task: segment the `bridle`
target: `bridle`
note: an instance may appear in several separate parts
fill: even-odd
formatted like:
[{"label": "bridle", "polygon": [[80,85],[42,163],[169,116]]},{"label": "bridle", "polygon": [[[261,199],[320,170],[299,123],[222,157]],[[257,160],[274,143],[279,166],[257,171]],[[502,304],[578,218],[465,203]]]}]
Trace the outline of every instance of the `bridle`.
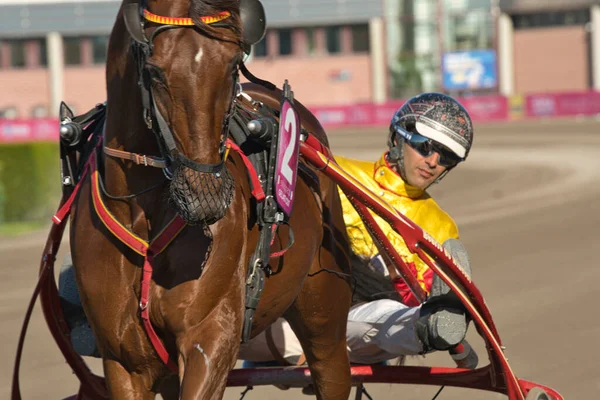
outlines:
[{"label": "bridle", "polygon": [[[159,16],[149,11],[143,3],[132,3],[124,5],[123,14],[126,26],[132,38],[131,48],[138,72],[138,85],[141,91],[143,114],[143,120],[156,137],[162,157],[147,156],[105,147],[104,152],[109,156],[130,160],[140,165],[162,168],[166,177],[171,180],[175,166],[183,166],[198,172],[218,174],[223,170],[227,153],[226,144],[229,128],[229,121],[233,113],[235,97],[240,87],[239,80],[239,74],[241,59],[232,70],[233,88],[230,103],[223,122],[219,153],[221,160],[216,164],[200,163],[189,158],[178,148],[171,128],[158,108],[152,91],[151,74],[146,68],[147,62],[154,52],[154,40],[157,35],[167,30],[181,28],[194,28],[195,24],[191,18],[180,18]],[[227,10],[214,15],[201,17],[202,22],[209,25],[228,27],[223,21],[231,17],[231,13]],[[145,31],[145,21],[160,25],[153,30],[148,38]],[[245,48],[243,42],[238,42],[241,49]],[[213,39],[220,40],[202,32]]]}]

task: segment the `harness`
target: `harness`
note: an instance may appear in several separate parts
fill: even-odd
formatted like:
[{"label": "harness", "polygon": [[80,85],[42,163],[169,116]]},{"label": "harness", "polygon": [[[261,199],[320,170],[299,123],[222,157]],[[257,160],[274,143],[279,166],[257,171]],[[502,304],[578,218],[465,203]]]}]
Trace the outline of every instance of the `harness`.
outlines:
[{"label": "harness", "polygon": [[[182,232],[187,223],[179,216],[175,216],[161,231],[157,233],[152,241],[148,242],[136,235],[120,223],[116,217],[110,212],[104,201],[102,182],[98,166],[98,152],[101,148],[102,140],[101,136],[96,133],[90,144],[96,142],[94,148],[78,176],[78,183],[74,186],[68,199],[53,217],[53,222],[58,225],[70,214],[71,207],[80,189],[82,183],[89,177],[92,194],[93,207],[96,214],[103,224],[112,234],[133,251],[144,257],[139,308],[144,327],[152,344],[160,358],[172,371],[177,372],[177,366],[169,357],[168,352],[158,337],[150,321],[148,307],[149,299],[149,291],[153,273],[153,261],[156,256],[166,249],[171,242]],[[228,146],[241,156],[253,180],[255,188],[252,193],[257,201],[265,198],[257,175],[250,161],[237,145],[229,141]],[[157,166],[148,164],[147,166],[155,167]]]}]

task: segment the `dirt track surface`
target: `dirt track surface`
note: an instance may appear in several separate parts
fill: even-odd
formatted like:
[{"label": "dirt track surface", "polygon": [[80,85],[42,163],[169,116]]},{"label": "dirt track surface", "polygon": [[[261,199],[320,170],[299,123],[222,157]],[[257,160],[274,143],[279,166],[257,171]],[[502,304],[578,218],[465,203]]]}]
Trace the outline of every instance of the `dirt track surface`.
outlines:
[{"label": "dirt track surface", "polygon": [[[501,336],[510,363],[519,378],[536,381],[554,388],[568,399],[596,399],[600,391],[598,339],[600,335],[599,301],[600,295],[599,241],[600,211],[600,122],[549,121],[477,127],[475,146],[467,163],[451,173],[442,184],[430,191],[459,224],[462,239],[469,250],[474,271],[474,280],[485,297]],[[25,310],[34,287],[40,256],[46,232],[39,232],[12,239],[0,237],[0,400],[9,398],[16,344]],[[76,393],[77,383],[50,336],[38,305],[29,328],[21,374],[23,399],[60,399]],[[333,150],[341,155],[374,160],[380,155],[385,141],[385,129],[335,131],[330,134]],[[432,399],[438,387],[394,385],[366,385],[373,398]],[[284,392],[274,388],[256,388],[247,394],[246,399],[306,399],[297,388]],[[438,399],[499,399],[505,396],[479,391],[447,388]],[[412,358],[409,364],[453,366],[448,354],[437,354],[426,358]],[[487,361],[482,342],[474,332],[469,332],[469,338],[478,350],[482,364]],[[225,399],[238,399],[242,388],[229,388]],[[90,366],[96,371],[100,371],[98,362],[94,359]],[[64,249],[57,262],[59,269]]]}]

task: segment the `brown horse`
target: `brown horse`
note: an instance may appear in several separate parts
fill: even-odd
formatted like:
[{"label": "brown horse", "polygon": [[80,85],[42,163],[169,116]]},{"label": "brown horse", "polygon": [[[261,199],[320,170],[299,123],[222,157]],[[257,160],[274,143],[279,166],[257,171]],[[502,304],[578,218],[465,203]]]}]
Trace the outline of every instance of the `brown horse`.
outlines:
[{"label": "brown horse", "polygon": [[[110,38],[107,65],[107,112],[103,144],[108,150],[97,153],[102,194],[106,208],[119,224],[144,241],[152,241],[177,213],[189,223],[162,252],[151,259],[154,273],[149,291],[148,318],[178,372],[172,372],[158,356],[139,317],[143,258],[122,242],[101,222],[93,202],[89,175],[84,181],[72,208],[71,247],[82,303],[97,340],[111,399],[151,399],[159,392],[167,399],[215,399],[223,397],[227,375],[236,362],[244,317],[247,268],[259,236],[248,173],[240,156],[232,151],[225,161],[224,134],[236,86],[243,50],[255,40],[240,8],[257,6],[259,0],[151,0],[144,5],[122,4]],[[336,184],[317,171],[298,175],[294,210],[288,222],[297,240],[282,258],[271,260],[279,272],[266,279],[264,291],[252,323],[252,337],[282,315],[287,317],[302,343],[319,398],[347,399],[350,391],[350,376],[345,337],[347,312],[351,301],[350,283],[333,272],[348,272],[348,248]],[[255,88],[248,91],[274,106],[278,105],[278,92]],[[322,130],[310,113],[296,102],[305,126],[310,131]],[[289,235],[288,227],[281,225],[272,250],[287,246]],[[139,164],[121,156],[130,153],[163,157],[138,157]],[[153,13],[136,14],[139,8]],[[153,14],[171,19],[151,18]],[[184,27],[179,22],[194,22]],[[151,168],[144,163],[164,168]]]}]

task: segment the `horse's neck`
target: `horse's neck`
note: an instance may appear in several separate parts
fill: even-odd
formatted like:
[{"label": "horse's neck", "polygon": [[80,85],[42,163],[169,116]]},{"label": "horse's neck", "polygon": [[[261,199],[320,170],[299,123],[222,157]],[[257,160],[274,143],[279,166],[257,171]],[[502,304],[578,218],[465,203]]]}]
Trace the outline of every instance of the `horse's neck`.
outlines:
[{"label": "horse's neck", "polygon": [[[156,139],[152,131],[148,129],[143,120],[140,94],[134,76],[117,78],[108,82],[108,94],[106,124],[104,134],[104,145],[113,149],[149,156],[161,157]],[[129,161],[111,157],[104,155],[104,178],[107,191],[113,196],[125,196],[137,193],[166,180],[165,176],[159,168],[138,166]],[[154,201],[146,200],[148,196],[153,197],[160,194],[154,191],[149,194],[132,200],[131,203],[138,203],[144,210],[153,207]]]},{"label": "horse's neck", "polygon": [[[103,144],[111,148],[143,155],[160,156],[159,148],[153,133],[147,127],[143,118],[141,91],[138,86],[137,67],[130,52],[128,36],[122,18],[118,18],[111,34],[106,68],[107,108]],[[138,166],[129,161],[103,155],[104,163],[103,179],[107,193],[113,196],[127,196],[141,192],[155,185],[166,182],[166,178],[159,168]],[[145,225],[148,216],[161,214],[156,199],[164,197],[164,186],[126,201],[113,201],[107,198],[107,204],[115,216],[125,225]],[[138,230],[148,230],[142,226]]]}]

